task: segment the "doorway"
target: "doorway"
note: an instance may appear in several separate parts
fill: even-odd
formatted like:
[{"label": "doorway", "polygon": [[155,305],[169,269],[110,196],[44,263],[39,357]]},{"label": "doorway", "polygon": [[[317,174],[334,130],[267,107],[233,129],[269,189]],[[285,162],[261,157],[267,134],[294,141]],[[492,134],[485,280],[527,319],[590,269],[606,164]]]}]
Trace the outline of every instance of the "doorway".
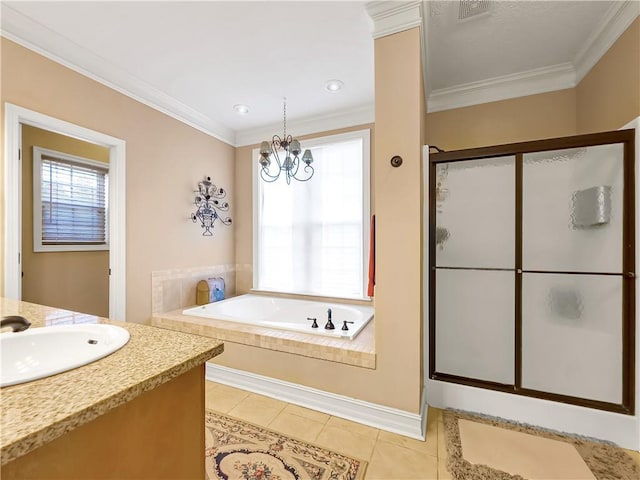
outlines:
[{"label": "doorway", "polygon": [[109,150],[109,184],[108,188],[109,204],[108,218],[109,258],[108,264],[109,272],[109,318],[125,321],[126,309],[125,299],[126,295],[125,282],[126,277],[125,236],[125,142],[120,139],[8,103],[5,106],[5,189],[6,193],[5,214],[5,296],[9,298],[22,299],[22,194],[21,190],[22,180],[21,156],[22,140],[22,126],[27,125],[104,147]]}]

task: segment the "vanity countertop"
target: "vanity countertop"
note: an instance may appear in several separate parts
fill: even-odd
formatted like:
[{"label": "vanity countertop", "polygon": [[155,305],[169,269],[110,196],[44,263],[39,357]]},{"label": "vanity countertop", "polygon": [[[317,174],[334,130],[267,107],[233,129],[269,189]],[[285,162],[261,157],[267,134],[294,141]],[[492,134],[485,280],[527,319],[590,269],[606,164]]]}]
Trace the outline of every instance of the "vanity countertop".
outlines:
[{"label": "vanity countertop", "polygon": [[25,317],[33,324],[31,328],[67,324],[92,323],[109,323],[121,326],[130,332],[130,340],[123,348],[104,358],[84,366],[53,376],[0,389],[0,447],[2,465],[74,429],[205,362],[223,352],[223,343],[215,339],[132,323],[111,321],[100,317],[8,299],[0,298],[0,316],[17,315]]}]

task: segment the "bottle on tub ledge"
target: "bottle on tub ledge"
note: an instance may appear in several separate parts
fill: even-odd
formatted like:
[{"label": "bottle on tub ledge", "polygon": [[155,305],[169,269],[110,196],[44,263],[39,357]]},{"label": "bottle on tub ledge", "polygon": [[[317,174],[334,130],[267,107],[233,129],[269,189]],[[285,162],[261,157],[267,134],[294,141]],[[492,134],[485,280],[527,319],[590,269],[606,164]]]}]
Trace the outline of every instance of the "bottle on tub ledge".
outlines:
[{"label": "bottle on tub ledge", "polygon": [[216,277],[205,280],[198,281],[196,300],[197,305],[203,305],[226,299],[225,298],[225,283],[223,277]]}]

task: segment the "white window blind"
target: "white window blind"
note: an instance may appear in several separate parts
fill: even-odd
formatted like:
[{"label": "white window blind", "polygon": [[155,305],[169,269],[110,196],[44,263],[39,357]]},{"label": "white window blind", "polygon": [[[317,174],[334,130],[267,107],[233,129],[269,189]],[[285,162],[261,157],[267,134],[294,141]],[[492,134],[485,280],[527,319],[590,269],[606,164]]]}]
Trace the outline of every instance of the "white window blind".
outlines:
[{"label": "white window blind", "polygon": [[34,146],[34,251],[95,250],[108,249],[108,164],[40,148]]},{"label": "white window blind", "polygon": [[[369,130],[304,141],[303,147],[313,151],[315,175],[307,182],[292,181],[288,186],[282,177],[276,182],[268,183],[256,178],[256,216],[254,230],[254,273],[254,289],[345,298],[365,298],[366,258],[368,254],[369,214]],[[254,160],[257,166],[257,153]]]}]

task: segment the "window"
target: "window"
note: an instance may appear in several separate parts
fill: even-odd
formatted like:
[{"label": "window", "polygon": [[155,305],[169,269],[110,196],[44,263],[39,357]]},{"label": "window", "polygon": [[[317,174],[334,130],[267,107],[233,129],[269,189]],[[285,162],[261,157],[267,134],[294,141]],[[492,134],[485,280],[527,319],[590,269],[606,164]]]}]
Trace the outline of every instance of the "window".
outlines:
[{"label": "window", "polygon": [[34,181],[34,252],[52,251],[108,250],[108,164],[37,147],[33,147]]},{"label": "window", "polygon": [[[282,177],[272,184],[259,180],[258,169],[254,168],[254,288],[269,291],[347,298],[365,298],[366,261],[369,244],[369,162],[370,140],[369,129],[304,141],[304,147],[313,151],[315,174],[308,182],[293,181],[288,186]],[[254,150],[254,165],[258,165],[258,150]]]}]

